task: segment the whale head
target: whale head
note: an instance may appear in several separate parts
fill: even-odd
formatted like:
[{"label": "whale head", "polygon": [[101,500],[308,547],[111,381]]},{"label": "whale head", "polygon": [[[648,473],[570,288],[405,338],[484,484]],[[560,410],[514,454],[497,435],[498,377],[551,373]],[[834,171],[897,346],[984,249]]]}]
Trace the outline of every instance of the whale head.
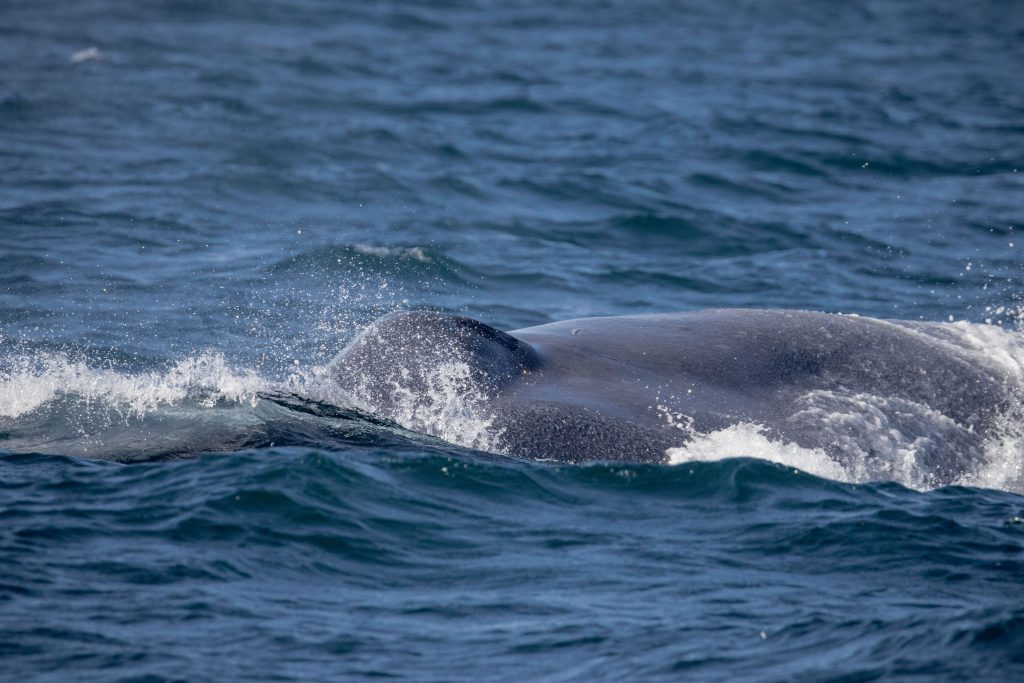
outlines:
[{"label": "whale head", "polygon": [[[333,379],[358,407],[377,416],[389,419],[411,429],[475,447],[495,447],[485,432],[491,421],[489,402],[513,381],[539,367],[540,361],[536,351],[528,344],[481,322],[465,317],[433,312],[415,311],[390,314],[369,325],[336,357],[331,368]],[[477,426],[471,435],[449,433],[453,429],[465,431],[470,423]]]}]

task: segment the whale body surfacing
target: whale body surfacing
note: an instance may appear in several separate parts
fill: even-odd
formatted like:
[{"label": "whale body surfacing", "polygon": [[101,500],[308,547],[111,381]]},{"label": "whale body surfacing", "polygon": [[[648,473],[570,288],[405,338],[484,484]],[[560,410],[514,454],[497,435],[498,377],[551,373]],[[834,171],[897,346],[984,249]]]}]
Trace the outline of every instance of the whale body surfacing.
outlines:
[{"label": "whale body surfacing", "polygon": [[396,312],[373,323],[342,351],[332,367],[333,378],[360,408],[409,428],[471,447],[515,456],[571,462],[604,461],[667,463],[673,451],[703,436],[740,425],[752,426],[766,438],[821,453],[861,479],[890,478],[909,467],[930,483],[955,482],[982,457],[990,436],[1020,411],[1020,365],[996,360],[957,326],[800,311],[725,309],[693,312],[569,320],[505,333],[470,318],[431,312]]}]

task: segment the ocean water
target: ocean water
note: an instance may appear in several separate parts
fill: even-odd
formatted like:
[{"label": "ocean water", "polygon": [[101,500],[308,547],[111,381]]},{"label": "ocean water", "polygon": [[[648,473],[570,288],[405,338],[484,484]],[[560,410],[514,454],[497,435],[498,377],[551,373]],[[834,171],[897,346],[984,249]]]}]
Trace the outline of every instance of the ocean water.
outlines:
[{"label": "ocean water", "polygon": [[[899,469],[885,480],[859,475],[746,424],[679,444],[669,465],[557,464],[474,450],[464,425],[446,418],[427,435],[360,411],[336,391],[326,368],[363,326],[391,310],[426,309],[460,313],[508,330],[577,317],[737,307],[802,309],[940,322],[979,358],[1023,378],[1024,214],[1024,7],[1018,2],[577,2],[238,2],[13,2],[0,6],[0,678],[7,680],[493,680],[1008,681],[1024,679],[1024,420],[1012,409],[971,476],[939,486]],[[913,462],[916,442],[869,409],[850,417],[877,429],[877,450]]]}]

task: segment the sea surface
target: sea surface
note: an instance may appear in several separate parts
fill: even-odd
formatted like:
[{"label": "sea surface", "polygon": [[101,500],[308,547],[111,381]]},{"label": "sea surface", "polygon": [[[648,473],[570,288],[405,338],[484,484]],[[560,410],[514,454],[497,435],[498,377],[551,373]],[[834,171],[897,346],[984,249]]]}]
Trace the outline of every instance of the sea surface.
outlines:
[{"label": "sea surface", "polygon": [[[622,1],[251,2],[10,0],[0,4],[0,679],[13,681],[656,680],[803,681],[1024,681],[1024,420],[1008,420],[970,478],[940,487],[896,474],[884,481],[803,466],[800,450],[751,428],[701,443],[701,456],[667,465],[557,464],[488,453],[374,418],[333,392],[327,366],[363,326],[391,310],[426,309],[460,313],[508,330],[577,317],[736,307],[804,309],[946,323],[985,357],[1024,378],[1024,5],[1018,2]],[[891,455],[913,460],[915,447],[893,425],[876,424]]]}]

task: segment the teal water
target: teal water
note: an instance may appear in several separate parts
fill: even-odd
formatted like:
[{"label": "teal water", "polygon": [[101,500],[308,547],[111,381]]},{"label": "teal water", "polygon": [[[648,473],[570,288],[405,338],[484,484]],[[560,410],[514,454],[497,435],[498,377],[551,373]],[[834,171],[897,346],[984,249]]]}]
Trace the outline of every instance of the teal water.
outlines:
[{"label": "teal water", "polygon": [[559,467],[382,445],[340,450],[272,449],[156,464],[120,466],[49,456],[6,456],[3,465],[5,494],[19,501],[2,512],[5,556],[3,657],[11,673],[102,680],[113,678],[312,680],[382,676],[420,680],[655,679],[726,676],[740,680],[1009,679],[1023,666],[1024,622],[1016,596],[1024,576],[1022,498],[998,492],[952,488],[919,494],[895,484],[841,485],[763,461],[739,459],[681,467],[611,466]]},{"label": "teal water", "polygon": [[[733,307],[794,308],[950,323],[983,356],[1022,373],[1020,238],[1024,128],[1024,11],[1014,2],[930,3],[564,3],[413,2],[407,3],[115,3],[88,0],[59,8],[18,1],[0,8],[0,610],[0,671],[13,680],[322,680],[387,676],[416,680],[1017,680],[1024,673],[1023,452],[1019,420],[1009,418],[972,477],[938,489],[898,474],[890,481],[814,476],[781,445],[745,431],[709,444],[713,461],[662,466],[559,466],[474,451],[358,412],[335,393],[324,369],[361,327],[390,310],[423,308],[457,312],[506,330],[576,317]],[[881,424],[879,447],[910,458],[913,439]]]}]

